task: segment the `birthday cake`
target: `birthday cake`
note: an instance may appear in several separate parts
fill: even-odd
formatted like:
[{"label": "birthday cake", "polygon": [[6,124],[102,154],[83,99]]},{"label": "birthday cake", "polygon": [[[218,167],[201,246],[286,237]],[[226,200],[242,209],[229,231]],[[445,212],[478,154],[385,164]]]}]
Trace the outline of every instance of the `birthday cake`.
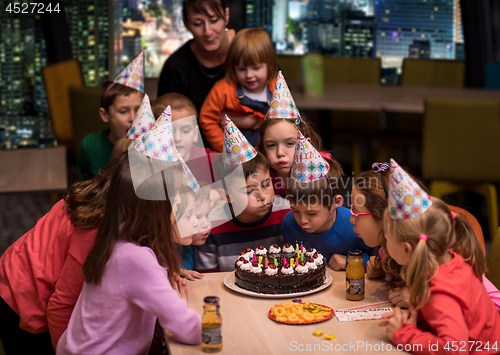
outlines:
[{"label": "birthday cake", "polygon": [[302,249],[302,254],[299,249],[295,250],[288,242],[282,249],[276,244],[272,245],[268,250],[261,244],[255,251],[249,248],[241,252],[239,257],[235,264],[235,284],[244,289],[258,293],[273,294],[284,294],[302,292],[316,288],[322,285],[325,279],[325,262],[321,253],[313,248]]}]

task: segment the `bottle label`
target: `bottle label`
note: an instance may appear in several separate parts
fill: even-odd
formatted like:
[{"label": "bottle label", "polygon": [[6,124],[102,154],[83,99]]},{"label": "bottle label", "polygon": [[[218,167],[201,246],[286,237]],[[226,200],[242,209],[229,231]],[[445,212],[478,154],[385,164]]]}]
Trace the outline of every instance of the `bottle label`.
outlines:
[{"label": "bottle label", "polygon": [[346,289],[347,293],[352,294],[364,294],[365,290],[365,279],[352,279],[346,278]]},{"label": "bottle label", "polygon": [[203,327],[202,330],[202,343],[210,345],[214,345],[219,344],[222,342],[221,329],[221,327],[211,328],[207,328]]}]

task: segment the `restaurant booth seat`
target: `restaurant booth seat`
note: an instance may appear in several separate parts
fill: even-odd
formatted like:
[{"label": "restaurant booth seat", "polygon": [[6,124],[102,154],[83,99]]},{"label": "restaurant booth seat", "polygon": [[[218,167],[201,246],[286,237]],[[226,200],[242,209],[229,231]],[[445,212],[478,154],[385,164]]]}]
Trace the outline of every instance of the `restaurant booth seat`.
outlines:
[{"label": "restaurant booth seat", "polygon": [[486,267],[487,267],[486,276],[499,290],[500,288],[500,228],[498,228],[496,232],[496,236],[493,238],[489,252]]},{"label": "restaurant booth seat", "polygon": [[427,98],[425,102],[424,125],[423,131],[422,172],[424,178],[431,181],[430,188],[431,195],[440,198],[447,195],[469,189],[486,198],[489,235],[492,239],[498,226],[498,200],[496,184],[500,181],[500,119],[500,102],[495,100],[459,100],[436,98]]},{"label": "restaurant booth seat", "polygon": [[[337,144],[349,146],[351,151],[351,167],[355,175],[362,171],[362,153],[363,143],[370,145],[373,137],[378,132],[379,118],[379,113],[372,111],[353,111],[335,110],[330,112],[329,116],[331,131],[331,142],[329,149],[334,148]],[[325,57],[324,62],[324,76],[325,84],[338,84],[371,85],[376,86],[380,85],[381,62],[380,58]],[[369,164],[374,161],[376,156],[372,155],[371,145],[365,151],[368,156]],[[320,127],[325,125],[319,123]],[[335,156],[335,148],[333,154]]]},{"label": "restaurant booth seat", "polygon": [[71,109],[69,87],[84,87],[84,81],[80,64],[78,60],[74,59],[71,59],[50,64],[42,68],[42,75],[45,87],[54,132],[59,145],[65,145],[69,151],[74,152],[74,132],[71,117]]}]

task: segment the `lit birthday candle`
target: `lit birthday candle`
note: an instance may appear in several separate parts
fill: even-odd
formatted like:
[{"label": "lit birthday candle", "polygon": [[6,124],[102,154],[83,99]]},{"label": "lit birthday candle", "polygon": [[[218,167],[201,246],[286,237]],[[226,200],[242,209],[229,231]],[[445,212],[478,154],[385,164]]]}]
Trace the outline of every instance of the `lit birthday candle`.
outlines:
[{"label": "lit birthday candle", "polygon": [[256,262],[257,261],[256,256],[257,255],[253,254],[253,262]]},{"label": "lit birthday candle", "polygon": [[286,262],[286,258],[283,258],[283,265],[286,265],[287,261]]},{"label": "lit birthday candle", "polygon": [[258,262],[261,267],[262,267],[262,256],[259,256],[258,258]]},{"label": "lit birthday candle", "polygon": [[278,263],[277,259],[274,259],[274,263],[276,267],[278,267]]},{"label": "lit birthday candle", "polygon": [[267,256],[265,258],[265,268],[267,268],[269,264],[269,262]]},{"label": "lit birthday candle", "polygon": [[293,268],[294,265],[294,258],[291,258],[291,264]]},{"label": "lit birthday candle", "polygon": [[300,247],[301,249],[301,253],[304,253],[304,250],[302,242],[301,243]]}]

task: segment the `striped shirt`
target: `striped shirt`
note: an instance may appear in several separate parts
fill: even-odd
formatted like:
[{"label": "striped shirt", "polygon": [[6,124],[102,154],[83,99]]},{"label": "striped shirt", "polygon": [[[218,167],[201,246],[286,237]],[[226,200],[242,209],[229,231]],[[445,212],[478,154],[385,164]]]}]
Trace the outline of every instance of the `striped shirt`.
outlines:
[{"label": "striped shirt", "polygon": [[234,271],[234,264],[239,256],[240,252],[249,247],[255,250],[261,244],[267,248],[273,244],[283,245],[284,241],[282,236],[281,225],[282,220],[287,213],[291,210],[288,201],[278,196],[276,196],[272,207],[266,215],[259,220],[251,223],[242,223],[235,218],[225,223],[213,228],[211,234],[207,239],[204,245],[195,247],[195,270],[202,271]]}]

